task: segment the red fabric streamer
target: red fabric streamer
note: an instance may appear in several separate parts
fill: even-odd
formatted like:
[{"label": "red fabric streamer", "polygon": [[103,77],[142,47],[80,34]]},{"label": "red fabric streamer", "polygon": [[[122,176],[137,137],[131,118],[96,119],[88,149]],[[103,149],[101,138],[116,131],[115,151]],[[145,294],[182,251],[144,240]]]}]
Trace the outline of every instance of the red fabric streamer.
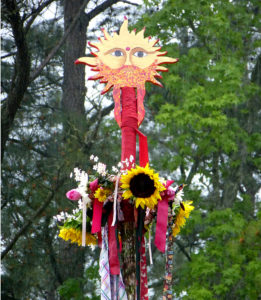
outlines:
[{"label": "red fabric streamer", "polygon": [[93,205],[93,209],[92,226],[91,233],[93,234],[101,231],[101,222],[102,216],[103,202],[101,202],[97,199],[95,199]]},{"label": "red fabric streamer", "polygon": [[[121,160],[124,161],[127,159],[130,160],[131,154],[134,158],[133,162],[137,161],[136,160],[136,136],[138,133],[139,139],[139,160],[140,166],[145,167],[149,160],[148,156],[148,152],[147,137],[138,130],[138,126],[141,123],[144,116],[144,112],[138,116],[137,109],[137,101],[136,96],[135,89],[130,87],[125,87],[121,89],[121,99],[122,109],[121,118],[122,140],[122,153]],[[141,255],[140,265],[141,275],[140,284],[141,282],[140,291],[140,295],[142,300],[148,300],[147,268],[146,261],[144,236],[142,236]],[[129,209],[130,204],[126,201],[122,201],[122,209],[124,216],[125,221],[134,220],[135,223],[137,223],[137,210],[132,205],[132,209],[131,213]],[[139,97],[139,101],[138,106],[142,109],[141,97]],[[131,169],[131,162],[128,167],[126,165],[126,169]],[[110,244],[110,237],[109,242]],[[109,258],[110,261],[110,255]]]},{"label": "red fabric streamer", "polygon": [[161,201],[158,202],[157,220],[155,236],[155,245],[158,249],[160,251],[163,253],[165,253],[166,240],[166,236],[168,219],[168,199],[167,197],[163,197]]},{"label": "red fabric streamer", "polygon": [[147,137],[142,133],[138,130],[135,131],[138,133],[139,139],[139,163],[141,167],[145,167],[148,162],[149,162],[148,152],[148,148]]},{"label": "red fabric streamer", "polygon": [[113,226],[111,226],[113,218],[113,210],[111,210],[111,211],[108,218],[108,242],[109,254],[109,258],[110,274],[113,275],[119,275],[120,273],[120,265],[119,260],[117,243],[116,236],[116,232],[117,224],[116,224]]},{"label": "red fabric streamer", "polygon": [[121,89],[122,93],[121,95],[122,107],[121,122],[122,120],[121,130],[122,128],[122,151],[121,160],[123,161],[127,159],[129,160],[131,155],[134,157],[134,163],[136,159],[136,131],[138,127],[137,110],[137,104],[135,92],[135,89],[130,87],[125,87]]},{"label": "red fabric streamer", "polygon": [[171,180],[168,180],[165,186],[166,188],[162,195],[162,200],[158,202],[157,219],[155,237],[155,245],[158,249],[160,252],[165,253],[166,242],[166,238],[168,219],[168,201],[173,200],[175,196],[175,195],[174,191],[170,188],[170,185],[175,181]]},{"label": "red fabric streamer", "polygon": [[99,248],[102,248],[102,237],[101,232],[98,232],[97,236],[98,234],[98,244]]}]

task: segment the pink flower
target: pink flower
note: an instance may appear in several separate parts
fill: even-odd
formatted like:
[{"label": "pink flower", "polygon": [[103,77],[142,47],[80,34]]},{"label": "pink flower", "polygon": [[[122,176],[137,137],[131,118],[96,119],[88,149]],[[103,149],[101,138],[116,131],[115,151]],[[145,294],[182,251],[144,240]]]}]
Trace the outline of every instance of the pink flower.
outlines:
[{"label": "pink flower", "polygon": [[95,179],[95,180],[89,183],[89,186],[92,192],[95,192],[97,190],[98,186],[98,179]]},{"label": "pink flower", "polygon": [[175,192],[173,188],[172,189],[171,184],[175,183],[174,182],[173,180],[167,180],[166,184],[164,185],[166,189],[166,190],[161,193],[162,197],[167,197],[168,201],[173,200],[175,196]]},{"label": "pink flower", "polygon": [[70,200],[77,201],[80,199],[81,199],[82,195],[75,189],[73,189],[71,190],[66,193],[66,197]]}]

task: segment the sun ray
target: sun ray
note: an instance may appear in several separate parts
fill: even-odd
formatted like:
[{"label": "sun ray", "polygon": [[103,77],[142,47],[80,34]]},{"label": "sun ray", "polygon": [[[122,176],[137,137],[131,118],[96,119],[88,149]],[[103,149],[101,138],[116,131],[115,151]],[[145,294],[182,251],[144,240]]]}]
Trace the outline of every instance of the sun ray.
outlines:
[{"label": "sun ray", "polygon": [[97,62],[96,58],[90,57],[82,57],[78,58],[75,62],[75,64],[84,64],[92,67],[96,67],[97,66]]}]

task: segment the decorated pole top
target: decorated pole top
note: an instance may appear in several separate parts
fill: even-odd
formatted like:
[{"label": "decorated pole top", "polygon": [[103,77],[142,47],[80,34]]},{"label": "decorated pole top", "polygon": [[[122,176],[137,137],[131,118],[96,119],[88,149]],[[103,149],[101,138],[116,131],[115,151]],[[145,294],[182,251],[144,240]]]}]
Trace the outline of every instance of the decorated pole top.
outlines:
[{"label": "decorated pole top", "polygon": [[101,29],[103,33],[104,37],[99,39],[96,43],[89,43],[90,46],[97,50],[91,54],[95,57],[82,57],[75,61],[76,64],[84,64],[92,67],[92,71],[98,72],[97,74],[87,79],[94,80],[100,79],[100,83],[107,83],[101,94],[108,92],[113,86],[113,96],[115,103],[115,108],[114,112],[117,123],[121,128],[121,112],[120,89],[126,87],[132,87],[137,89],[137,100],[138,126],[142,123],[145,113],[143,102],[145,94],[145,82],[148,81],[156,85],[163,86],[156,78],[162,78],[158,71],[166,72],[169,69],[160,65],[168,63],[175,63],[179,60],[165,56],[167,51],[162,52],[160,47],[155,46],[159,40],[152,40],[151,37],[144,37],[145,28],[137,33],[135,29],[129,33],[128,26],[128,20],[126,17],[120,29],[119,34],[115,32],[111,36],[105,29]]}]

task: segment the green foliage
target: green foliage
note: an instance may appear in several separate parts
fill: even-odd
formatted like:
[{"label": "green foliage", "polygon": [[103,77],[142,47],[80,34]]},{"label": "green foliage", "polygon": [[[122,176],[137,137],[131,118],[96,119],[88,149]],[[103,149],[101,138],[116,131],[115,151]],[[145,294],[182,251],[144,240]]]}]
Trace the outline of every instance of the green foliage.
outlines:
[{"label": "green foliage", "polygon": [[57,289],[61,299],[66,300],[96,300],[100,299],[100,295],[96,295],[96,289],[89,289],[86,291],[84,291],[84,285],[86,285],[86,281],[93,282],[97,284],[100,278],[99,276],[98,269],[98,264],[96,263],[92,265],[91,265],[86,269],[85,274],[83,278],[70,278],[67,280],[60,286]]},{"label": "green foliage", "polygon": [[[250,299],[257,299],[260,295],[261,291],[260,284],[260,275],[258,271],[260,267],[261,241],[260,231],[261,229],[261,220],[259,219],[246,223],[243,217],[229,209],[210,213],[203,222],[206,228],[200,235],[200,239],[207,242],[200,247],[197,253],[193,254],[191,263],[187,263],[179,272],[179,284],[173,288],[178,294],[186,292],[188,294],[181,299],[245,299],[247,296]],[[188,281],[187,274],[190,274]]]},{"label": "green foliage", "polygon": [[[144,14],[135,27],[142,28],[146,25],[146,34],[160,38],[160,44],[170,57],[179,57],[179,63],[169,66],[169,72],[163,75],[164,90],[147,84],[146,117],[140,130],[148,136],[151,165],[165,176],[187,185],[184,190],[186,200],[192,200],[195,209],[177,239],[174,248],[174,279],[173,292],[181,299],[257,299],[261,297],[260,252],[261,246],[260,195],[261,146],[260,55],[260,1],[178,0],[146,0]],[[43,70],[37,80],[32,81],[15,118],[2,166],[2,238],[3,248],[9,245],[24,226],[30,222],[30,226],[19,236],[13,247],[3,261],[3,278],[2,298],[23,299],[56,299],[58,290],[61,299],[98,299],[98,265],[93,263],[98,261],[98,251],[83,250],[57,239],[58,228],[51,218],[62,210],[72,210],[75,204],[66,200],[65,193],[75,185],[68,175],[75,166],[87,170],[91,168],[88,156],[95,154],[110,167],[118,162],[120,155],[120,130],[110,115],[101,117],[103,108],[108,105],[108,99],[98,97],[86,98],[86,114],[73,114],[62,110],[62,76],[63,54],[66,49],[62,47]],[[35,26],[30,27],[27,38],[31,56],[32,73],[46,57],[62,36],[63,28],[60,4],[56,1],[57,15],[49,20],[39,17]],[[3,98],[8,94],[15,69],[14,58],[15,47],[5,13],[3,15],[3,26],[9,32],[2,37],[2,50],[8,57],[2,61],[2,80]],[[154,263],[149,269],[150,286],[153,299],[160,299],[162,295],[162,276],[164,272],[164,256],[159,254],[152,243]],[[32,5],[20,0],[19,5],[26,23],[34,9]],[[34,217],[38,209],[50,198],[49,203],[38,216]],[[117,11],[104,14],[105,21],[113,19]],[[88,38],[93,33],[88,30]]]},{"label": "green foliage", "polygon": [[82,281],[82,278],[73,278],[66,280],[63,284],[63,285],[58,288],[59,295],[63,298],[61,299],[70,300],[68,299],[77,300],[83,300],[81,285]]},{"label": "green foliage", "polygon": [[[179,62],[169,67],[169,72],[163,75],[164,89],[149,87],[147,105],[155,125],[148,134],[155,140],[159,136],[160,151],[154,145],[150,157],[154,164],[154,168],[160,170],[165,174],[172,174],[178,183],[186,182],[188,185],[185,189],[186,198],[194,201],[195,208],[188,223],[179,236],[175,249],[174,292],[179,299],[257,299],[261,294],[260,288],[256,284],[261,280],[254,269],[252,278],[249,272],[260,256],[261,242],[258,234],[260,222],[257,218],[260,207],[260,157],[261,153],[260,144],[261,123],[260,118],[261,103],[260,99],[261,89],[259,78],[260,70],[260,35],[255,33],[260,31],[259,16],[261,8],[260,1],[252,0],[247,4],[243,1],[198,1],[194,0],[163,1],[156,4],[152,1],[146,1],[147,10],[138,24],[140,28],[145,25],[149,34],[159,37],[164,50],[168,50],[168,56],[179,58]],[[154,299],[160,299],[159,284],[152,281],[151,286],[155,291]],[[192,261],[187,261],[181,254],[186,252]],[[154,270],[153,279],[161,276]],[[246,242],[251,237],[252,243]]]}]

